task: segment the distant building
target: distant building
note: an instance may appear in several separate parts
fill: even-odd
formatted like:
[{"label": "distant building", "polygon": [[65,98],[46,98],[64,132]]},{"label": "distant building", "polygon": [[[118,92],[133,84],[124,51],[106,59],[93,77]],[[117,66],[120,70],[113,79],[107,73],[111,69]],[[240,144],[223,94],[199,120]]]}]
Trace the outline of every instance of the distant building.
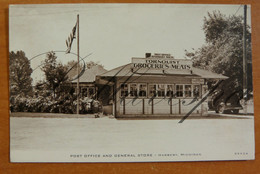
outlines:
[{"label": "distant building", "polygon": [[[83,97],[87,97],[91,98],[96,99],[98,98],[97,93],[98,87],[96,83],[95,84],[96,78],[96,76],[103,73],[107,72],[101,65],[97,65],[90,68],[91,69],[86,69],[83,75],[81,76],[80,76],[79,80],[80,96]],[[71,82],[73,87],[77,88],[77,79],[76,79]],[[76,78],[75,76],[74,78]]]}]

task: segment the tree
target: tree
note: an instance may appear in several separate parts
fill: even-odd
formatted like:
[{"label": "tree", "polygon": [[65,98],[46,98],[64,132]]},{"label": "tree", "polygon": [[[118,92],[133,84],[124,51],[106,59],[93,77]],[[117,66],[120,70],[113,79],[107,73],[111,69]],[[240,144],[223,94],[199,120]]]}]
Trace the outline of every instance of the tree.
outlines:
[{"label": "tree", "polygon": [[[74,78],[77,74],[77,61],[73,60],[71,61],[70,61],[64,66],[67,66],[68,72],[68,77],[70,80]],[[79,67],[79,71],[80,73],[83,69],[83,65],[82,64],[78,64],[80,65]]]},{"label": "tree", "polygon": [[100,62],[88,61],[90,62],[86,62],[86,68],[89,69],[93,67],[94,66],[95,66],[99,65],[103,67],[102,63],[101,65]]},{"label": "tree", "polygon": [[[197,50],[190,52],[186,51],[186,56],[193,59],[193,67],[197,67],[212,71],[216,73],[222,74],[230,78],[223,83],[222,84],[219,90],[227,91],[225,93],[239,92],[242,98],[243,78],[243,16],[226,16],[215,10],[212,14],[208,12],[208,16],[204,18],[203,28],[205,35],[206,39],[206,43],[202,47]],[[246,38],[247,46],[247,61],[251,62],[251,34],[249,30],[249,26],[247,26]],[[248,90],[252,92],[252,78],[248,78]],[[252,74],[252,68],[248,68],[248,74]],[[250,64],[247,66],[249,67],[252,65]]]},{"label": "tree", "polygon": [[54,52],[50,52],[47,54],[47,58],[44,60],[44,64],[42,68],[41,69],[45,74],[46,84],[47,88],[52,90],[54,94],[54,97],[57,92],[59,92],[58,93],[62,91],[62,85],[65,84],[68,78],[67,73],[68,69],[67,67],[62,65],[62,63],[58,63],[57,61],[57,57]]},{"label": "tree", "polygon": [[31,75],[33,70],[32,69],[30,66],[30,62],[23,51],[17,51],[16,53],[12,51],[9,54],[9,58],[10,64],[9,68],[10,86],[10,94],[11,96],[20,94],[25,95],[31,95],[32,93],[32,80]]}]

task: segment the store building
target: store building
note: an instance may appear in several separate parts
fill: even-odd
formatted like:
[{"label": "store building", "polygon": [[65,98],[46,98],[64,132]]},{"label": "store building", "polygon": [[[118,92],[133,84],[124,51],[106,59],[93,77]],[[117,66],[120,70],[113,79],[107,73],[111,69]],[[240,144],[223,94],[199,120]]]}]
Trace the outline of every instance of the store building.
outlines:
[{"label": "store building", "polygon": [[207,99],[200,104],[201,100],[208,90],[205,82],[209,79],[227,79],[228,77],[208,71],[192,67],[192,61],[187,59],[176,59],[169,54],[156,54],[152,55],[147,52],[145,58],[132,58],[132,63],[121,66],[96,76],[96,83],[102,85],[111,87],[110,93],[107,96],[112,100],[110,103],[113,108],[113,113],[117,118],[124,117],[146,117],[179,116],[188,114],[201,116],[206,114],[208,109]]}]

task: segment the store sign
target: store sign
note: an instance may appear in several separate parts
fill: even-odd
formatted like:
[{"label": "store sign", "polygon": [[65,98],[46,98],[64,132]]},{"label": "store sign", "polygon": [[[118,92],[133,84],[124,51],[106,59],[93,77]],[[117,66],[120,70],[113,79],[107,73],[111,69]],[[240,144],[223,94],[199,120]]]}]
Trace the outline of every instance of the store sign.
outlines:
[{"label": "store sign", "polygon": [[155,54],[150,56],[153,58],[169,58],[173,59],[174,58],[171,54],[167,54],[155,53]]},{"label": "store sign", "polygon": [[192,79],[192,84],[204,84],[205,80],[204,82],[204,79]]},{"label": "store sign", "polygon": [[191,60],[183,59],[164,58],[160,58],[152,57],[150,58],[132,58],[132,64],[133,68],[144,68],[161,69],[169,69],[186,70],[191,70],[192,68],[192,62]]}]

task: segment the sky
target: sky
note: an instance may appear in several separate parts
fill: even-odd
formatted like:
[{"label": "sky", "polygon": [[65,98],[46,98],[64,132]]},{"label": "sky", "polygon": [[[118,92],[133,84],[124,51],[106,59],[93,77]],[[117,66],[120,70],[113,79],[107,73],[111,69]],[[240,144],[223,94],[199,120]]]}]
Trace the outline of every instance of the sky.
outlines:
[{"label": "sky", "polygon": [[[202,29],[204,17],[210,12],[217,10],[226,15],[243,15],[243,5],[214,5],[170,4],[58,4],[48,5],[11,5],[9,9],[9,50],[14,51],[23,50],[28,58],[30,59],[42,53],[42,55],[31,60],[31,66],[34,70],[32,74],[34,84],[39,80],[43,79],[43,74],[39,68],[37,68],[46,57],[46,52],[53,51],[66,51],[67,48],[65,42],[75,25],[77,18],[77,14],[79,14],[79,42],[80,56],[84,57],[90,54],[85,60],[99,62],[103,65],[105,69],[110,70],[117,67],[131,62],[131,57],[144,57],[146,53],[166,53],[171,54],[176,58],[180,59],[184,58],[185,50],[191,51],[200,47],[205,43],[205,36]],[[57,52],[58,60],[65,64],[69,61],[78,59],[75,55],[62,52]],[[250,6],[248,6],[247,21],[251,27],[251,15]],[[75,39],[72,46],[71,52],[76,53],[78,48]]]}]

